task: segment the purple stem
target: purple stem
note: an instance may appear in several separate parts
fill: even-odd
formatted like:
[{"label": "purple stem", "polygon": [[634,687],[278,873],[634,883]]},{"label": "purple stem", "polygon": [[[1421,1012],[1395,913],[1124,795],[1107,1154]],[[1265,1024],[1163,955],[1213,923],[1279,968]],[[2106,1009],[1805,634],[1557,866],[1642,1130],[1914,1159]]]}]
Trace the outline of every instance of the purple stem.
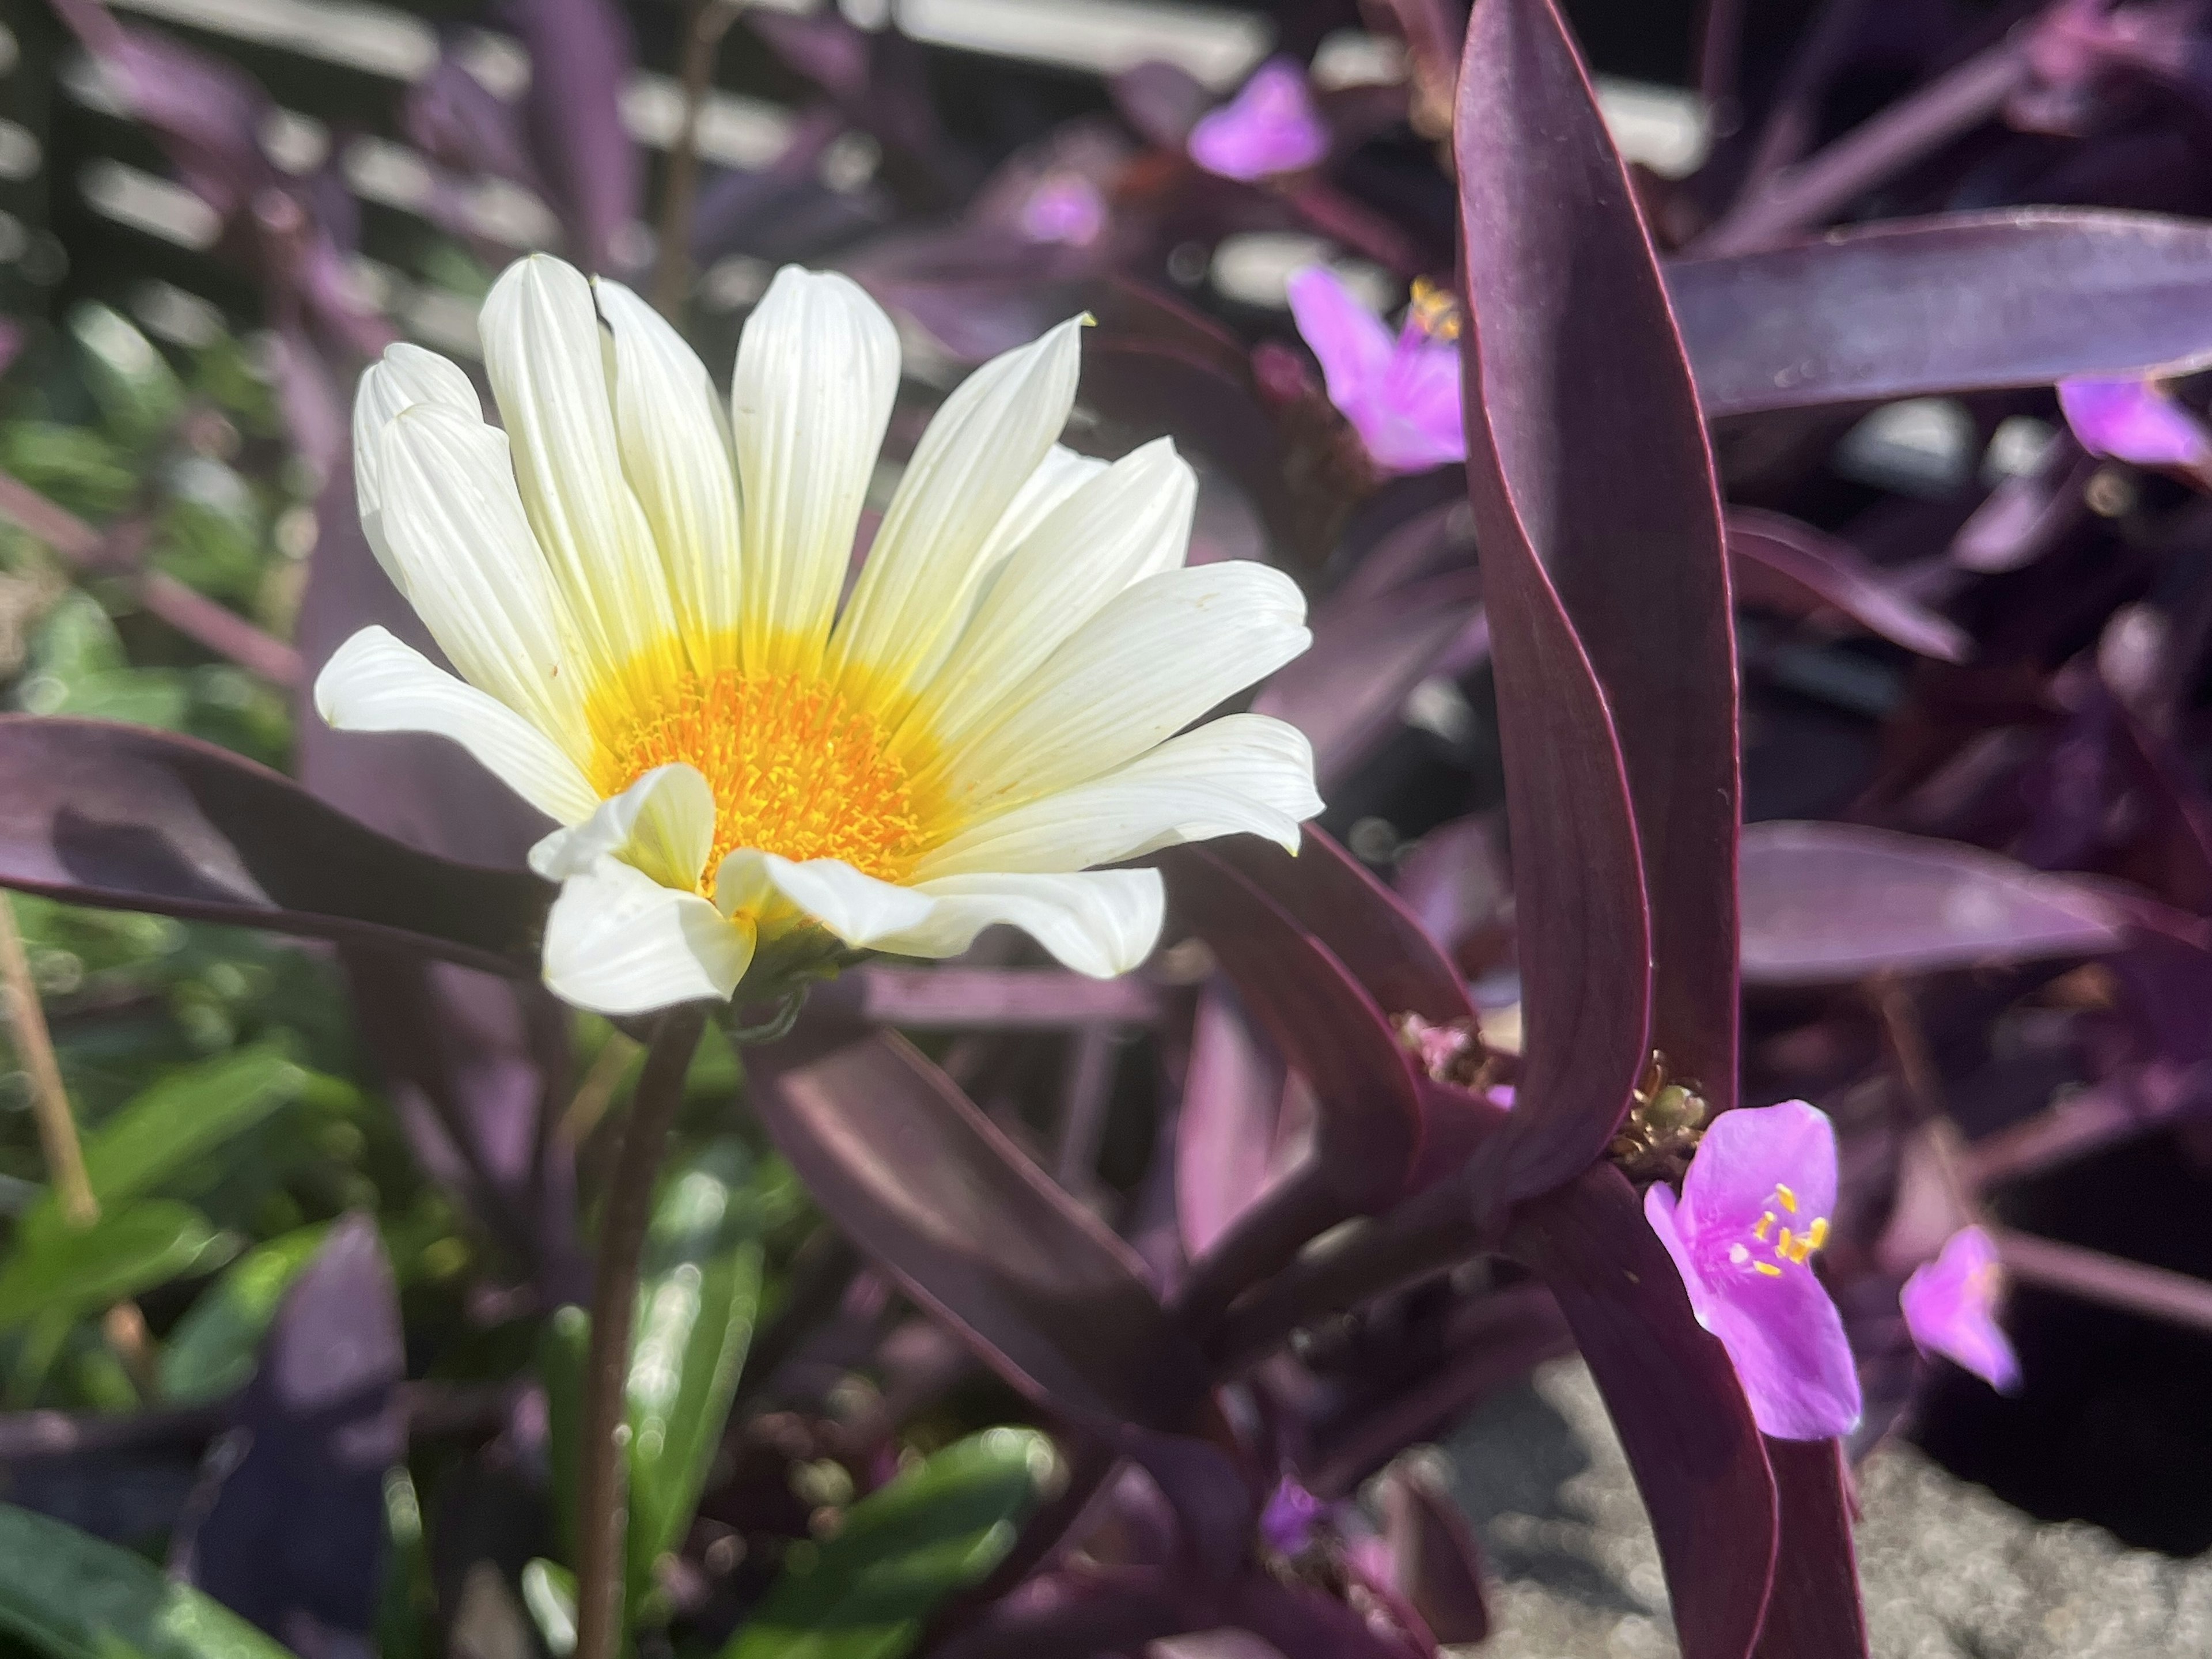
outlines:
[{"label": "purple stem", "polygon": [[1770,245],[1829,218],[1869,188],[1992,116],[2029,72],[2024,42],[2010,38],[1978,53],[1926,87],[1891,106],[1802,163],[1776,176],[1757,195],[1748,195],[1694,243],[1690,251],[1703,258],[1741,253]]},{"label": "purple stem", "polygon": [[2039,1237],[2000,1230],[1993,1233],[2004,1269],[2019,1281],[2202,1331],[2212,1332],[2212,1282]]},{"label": "purple stem", "polygon": [[1842,60],[1857,40],[1868,0],[1829,0],[1796,52],[1778,90],[1775,103],[1761,129],[1737,196],[1739,204],[1755,198],[1765,191],[1775,175],[1798,161],[1809,147],[1815,134],[1820,99]]},{"label": "purple stem", "polygon": [[2109,1146],[2142,1136],[2212,1105],[2212,1063],[2185,1066],[2157,1063],[2087,1090],[1973,1143],[1960,1157],[1961,1173],[1972,1186],[1982,1188],[2031,1176]]}]

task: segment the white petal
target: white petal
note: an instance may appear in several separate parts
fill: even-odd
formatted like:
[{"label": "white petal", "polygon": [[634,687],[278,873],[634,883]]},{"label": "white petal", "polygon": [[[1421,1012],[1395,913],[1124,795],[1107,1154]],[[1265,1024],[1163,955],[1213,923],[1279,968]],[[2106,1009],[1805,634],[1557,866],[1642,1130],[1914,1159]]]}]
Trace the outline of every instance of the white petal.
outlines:
[{"label": "white petal", "polygon": [[365,533],[374,555],[397,586],[401,580],[386,551],[381,523],[380,444],[384,426],[402,410],[417,403],[441,404],[464,416],[481,420],[483,409],[475,389],[465,373],[446,358],[404,341],[387,347],[381,359],[364,371],[357,386],[352,420],[356,495]]},{"label": "white petal", "polygon": [[696,654],[738,625],[738,505],[722,408],[708,374],[691,349],[659,314],[622,284],[600,277],[592,286],[612,338],[615,423],[623,470],[651,527],[675,598],[680,623]]},{"label": "white petal", "polygon": [[941,791],[952,812],[969,822],[1096,778],[1154,747],[1226,698],[1282,665],[1309,646],[1303,595],[1286,574],[1255,562],[1230,561],[1173,570],[1146,578],[1120,592],[1039,669],[1000,701],[991,716],[916,777],[917,792]]},{"label": "white petal", "polygon": [[1302,822],[1318,814],[1323,805],[1315,788],[1311,746],[1303,732],[1285,722],[1262,715],[1241,714],[1223,717],[1161,745],[1113,773],[997,816],[960,834],[927,856],[917,873],[923,878],[982,872],[1070,872],[1139,856],[1163,847],[1238,833],[1257,834],[1297,853]]},{"label": "white petal", "polygon": [[588,754],[568,617],[518,499],[504,434],[477,419],[434,404],[416,404],[386,423],[379,453],[385,497],[382,515],[390,555],[411,605],[461,676],[540,727],[574,758]]},{"label": "white petal", "polygon": [[831,646],[833,667],[854,670],[872,685],[895,690],[913,687],[922,670],[938,663],[963,623],[994,530],[1054,444],[1070,413],[1079,370],[1081,319],[1061,325],[1030,345],[1004,354],[972,374],[945,403],[927,429],[884,519]]},{"label": "white petal", "polygon": [[850,946],[920,957],[941,957],[960,954],[986,927],[1004,922],[1026,931],[1065,965],[1084,974],[1104,978],[1128,971],[1144,961],[1157,941],[1164,913],[1163,885],[1156,871],[1102,871],[1075,874],[977,874],[951,876],[903,888],[866,876],[838,860],[820,860],[797,864],[769,855],[763,861],[779,890]]},{"label": "white petal", "polygon": [[550,880],[564,881],[584,873],[603,858],[616,857],[643,872],[662,885],[687,890],[696,888],[712,848],[715,805],[711,788],[696,768],[679,763],[651,769],[621,794],[602,803],[583,823],[552,832],[530,851],[530,867]]},{"label": "white petal", "polygon": [[598,799],[580,768],[552,740],[510,708],[441,669],[381,627],[369,627],[354,635],[334,653],[317,678],[313,692],[318,712],[329,726],[341,731],[428,732],[455,741],[518,794],[551,817],[574,823],[594,811]]},{"label": "white petal", "polygon": [[786,266],[743,330],[732,385],[732,421],[742,504],[743,650],[749,667],[812,666],[827,639],[850,560],[859,520],[897,389],[900,362],[896,331],[879,307],[848,277]]},{"label": "white petal", "polygon": [[689,1001],[728,998],[751,960],[756,936],[749,923],[726,919],[703,897],[662,886],[629,864],[607,858],[564,884],[548,915],[543,963],[544,981],[555,994],[574,1006],[608,1015],[638,1014]]},{"label": "white petal", "polygon": [[957,645],[932,680],[917,712],[938,742],[954,742],[1120,592],[1143,577],[1182,565],[1196,499],[1196,477],[1165,437],[1139,449],[1076,489],[1035,526],[1007,559],[989,575]]},{"label": "white petal", "polygon": [[1040,523],[1079,489],[1108,470],[1109,464],[1054,443],[1022,485],[988,536],[978,562],[987,569],[993,568],[1026,538]]},{"label": "white petal", "polygon": [[512,264],[485,298],[479,325],[491,382],[509,436],[521,501],[599,674],[610,673],[645,653],[676,650],[673,607],[648,526],[622,468],[598,319],[588,282],[570,265],[546,255],[532,255]]}]

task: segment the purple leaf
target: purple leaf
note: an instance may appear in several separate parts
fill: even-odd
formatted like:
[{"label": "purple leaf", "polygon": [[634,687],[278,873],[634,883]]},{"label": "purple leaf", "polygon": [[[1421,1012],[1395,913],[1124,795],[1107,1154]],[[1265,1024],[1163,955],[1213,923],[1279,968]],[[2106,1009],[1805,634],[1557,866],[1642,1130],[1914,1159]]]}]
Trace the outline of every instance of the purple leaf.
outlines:
[{"label": "purple leaf", "polygon": [[[1604,475],[1571,483],[1561,474],[1593,457],[1608,410],[1642,404],[1638,355],[1616,362],[1617,319],[1644,299],[1632,276],[1605,313],[1567,309],[1641,240],[1625,179],[1562,27],[1546,0],[1482,0],[1470,24],[1455,130],[1469,313],[1466,356],[1469,489],[1483,559],[1522,939],[1527,1037],[1519,1109],[1481,1156],[1489,1204],[1556,1186],[1589,1164],[1611,1136],[1646,1060],[1651,1015],[1651,925],[1623,748],[1595,669],[1553,580],[1556,568],[1589,559],[1572,542],[1595,531],[1607,547],[1618,526],[1580,523],[1592,500],[1648,506],[1624,483],[1624,461],[1608,450]],[[1668,447],[1637,426],[1633,476]],[[1641,538],[1615,550],[1630,568],[1661,564]]]},{"label": "purple leaf", "polygon": [[1456,965],[1496,958],[1510,924],[1513,911],[1510,860],[1497,814],[1483,813],[1449,822],[1426,833],[1400,861],[1396,873],[1396,893],[1424,930]]},{"label": "purple leaf", "polygon": [[1152,143],[1167,149],[1181,151],[1192,131],[1212,101],[1206,86],[1181,66],[1159,60],[1147,60],[1113,76],[1109,88],[1117,110],[1133,130]]},{"label": "purple leaf", "polygon": [[641,213],[644,176],[642,160],[623,121],[620,98],[635,62],[630,31],[622,12],[607,0],[509,0],[501,11],[531,56],[531,77],[523,107],[538,171],[550,185],[573,259],[589,273],[611,272],[622,268],[615,251],[618,237]]},{"label": "purple leaf", "polygon": [[1773,1583],[1754,1659],[1867,1659],[1868,1642],[1853,1542],[1847,1474],[1838,1442],[1769,1440],[1765,1446],[1777,1489],[1781,1533]]},{"label": "purple leaf", "polygon": [[1685,1659],[1746,1659],[1759,1628],[1775,1559],[1778,1525],[1775,1489],[1755,1424],[1724,1349],[1699,1327],[1671,1261],[1646,1224],[1629,1182],[1608,1164],[1517,1208],[1506,1243],[1510,1253],[1540,1275],[1559,1301],[1619,1431],[1655,1529]]},{"label": "purple leaf", "polygon": [[1175,1133],[1176,1211],[1185,1253],[1193,1259],[1211,1247],[1266,1190],[1279,1173],[1279,1130],[1285,1073],[1279,1054],[1255,1031],[1231,990],[1211,985],[1200,998]]},{"label": "purple leaf", "polygon": [[1312,617],[1314,643],[1307,652],[1271,677],[1253,704],[1255,711],[1273,714],[1300,728],[1313,744],[1317,784],[1325,797],[1344,782],[1400,724],[1407,696],[1480,624],[1480,579],[1472,572],[1459,572],[1370,597],[1325,603]]},{"label": "purple leaf", "polygon": [[1863,826],[1806,822],[1773,822],[1746,826],[1741,853],[1742,969],[1747,982],[1770,985],[1838,983],[1883,970],[1907,974],[2104,952],[2122,944],[2121,920],[2105,895],[2087,884],[2039,872],[1979,848]]},{"label": "purple leaf", "polygon": [[1802,618],[1826,611],[1839,613],[1869,630],[1920,654],[1951,663],[1963,662],[1972,653],[1972,640],[1966,631],[1900,591],[1849,544],[1783,514],[1753,508],[1730,507],[1725,522],[1736,601]]},{"label": "purple leaf", "polygon": [[238,1461],[221,1478],[210,1506],[175,1551],[185,1577],[309,1659],[357,1653],[376,1629],[385,1534],[384,1474],[406,1455],[405,1426],[396,1390],[405,1372],[404,1340],[395,1285],[373,1220],[357,1213],[339,1223],[282,1304],[238,1413]]},{"label": "purple leaf", "polygon": [[1998,387],[2051,386],[2074,376],[2178,375],[2212,363],[2212,224],[2156,216],[2089,209],[2015,208],[1883,223],[1759,252],[1669,263],[1667,278],[1708,416]]},{"label": "purple leaf", "polygon": [[1349,1214],[1369,1211],[1396,1200],[1413,1164],[1420,1133],[1420,1108],[1407,1059],[1374,999],[1321,939],[1249,879],[1213,845],[1178,848],[1162,859],[1172,907],[1197,931],[1279,1052],[1311,1086],[1317,1102],[1313,1170]]},{"label": "purple leaf", "polygon": [[1387,1473],[1382,1483],[1381,1500],[1397,1588],[1428,1626],[1438,1644],[1455,1645],[1480,1643],[1489,1635],[1490,1618],[1482,1588],[1483,1568],[1480,1550],[1467,1517],[1448,1495],[1435,1489],[1416,1465],[1401,1465]]},{"label": "purple leaf", "polygon": [[399,946],[495,973],[533,978],[538,971],[538,938],[552,888],[526,873],[478,868],[421,854],[368,830],[276,774],[196,739],[126,726],[64,717],[6,715],[0,728],[0,884],[96,907],[136,909],[338,940]]},{"label": "purple leaf", "polygon": [[765,1127],[830,1218],[908,1292],[949,1323],[1011,1384],[1074,1421],[1174,1427],[1188,1421],[1206,1395],[1202,1362],[1170,1322],[1128,1248],[1040,1171],[928,1061],[896,1036],[827,1032],[814,1021],[790,1039],[747,1052],[752,1103]]},{"label": "purple leaf", "polygon": [[1104,981],[1058,969],[921,968],[878,962],[855,968],[813,994],[811,1010],[833,1010],[864,1023],[932,1030],[1052,1030],[1103,1024],[1150,1024],[1161,1018],[1163,998],[1159,991],[1135,975]]},{"label": "purple leaf", "polygon": [[1827,1116],[1801,1100],[1776,1105],[1723,1113],[1706,1130],[1683,1182],[1680,1199],[1662,1182],[1644,1194],[1646,1216],[1680,1273],[1698,1322],[1725,1346],[1761,1431],[1771,1437],[1810,1441],[1847,1435],[1863,1414],[1858,1378],[1838,1311],[1809,1260],[1826,1242],[1837,1194],[1835,1134]]}]

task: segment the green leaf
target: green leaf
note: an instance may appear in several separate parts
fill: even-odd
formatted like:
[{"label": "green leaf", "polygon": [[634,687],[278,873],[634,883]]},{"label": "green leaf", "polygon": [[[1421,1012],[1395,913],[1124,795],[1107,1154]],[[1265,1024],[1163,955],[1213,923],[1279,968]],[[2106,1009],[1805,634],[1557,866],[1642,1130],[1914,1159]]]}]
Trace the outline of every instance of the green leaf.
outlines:
[{"label": "green leaf", "polygon": [[52,1659],[291,1659],[287,1650],[210,1599],[175,1581],[141,1558],[56,1522],[10,1505],[0,1504],[0,1629]]},{"label": "green leaf", "polygon": [[[153,1189],[299,1096],[307,1075],[276,1046],[263,1043],[171,1072],[137,1095],[84,1139],[84,1159],[93,1192],[104,1209],[125,1203]],[[57,1201],[51,1195],[23,1218],[25,1235],[56,1233],[62,1225]]]},{"label": "green leaf", "polygon": [[88,301],[73,307],[68,324],[85,355],[86,383],[116,434],[132,445],[145,442],[162,434],[183,406],[184,388],[168,362],[138,329],[107,306]]},{"label": "green leaf", "polygon": [[1001,1427],[979,1433],[942,1450],[852,1507],[836,1535],[817,1547],[798,1545],[754,1615],[722,1650],[721,1659],[896,1659],[914,1644],[930,1613],[948,1596],[984,1577],[1007,1554],[1018,1527],[1057,1469],[1050,1440],[1036,1431]]},{"label": "green leaf", "polygon": [[86,1312],[126,1299],[184,1273],[202,1262],[217,1244],[217,1237],[198,1211],[183,1203],[157,1199],[107,1213],[90,1229],[24,1237],[0,1271],[0,1329],[13,1328],[50,1309]]},{"label": "green leaf", "polygon": [[578,1456],[581,1431],[584,1378],[591,1321],[586,1310],[571,1304],[556,1309],[541,1330],[538,1357],[538,1375],[548,1400],[548,1449],[556,1540],[565,1559],[572,1563],[576,1559]]},{"label": "green leaf", "polygon": [[626,1390],[629,1427],[629,1605],[644,1611],[655,1585],[654,1565],[665,1553],[681,1546],[720,1442],[759,1306],[763,1255],[759,1232],[769,1216],[757,1196],[754,1163],[742,1143],[728,1139],[714,1143],[672,1172],[659,1197],[647,1239]]},{"label": "green leaf", "polygon": [[329,1230],[325,1223],[286,1233],[256,1248],[231,1266],[201,1294],[171,1331],[160,1357],[159,1375],[163,1398],[178,1405],[222,1399],[246,1385],[257,1369],[259,1348],[285,1292],[312,1259]]},{"label": "green leaf", "polygon": [[520,1579],[522,1599],[548,1651],[556,1659],[564,1659],[574,1650],[576,1635],[576,1587],[574,1577],[568,1569],[543,1559],[533,1559],[524,1566]]}]

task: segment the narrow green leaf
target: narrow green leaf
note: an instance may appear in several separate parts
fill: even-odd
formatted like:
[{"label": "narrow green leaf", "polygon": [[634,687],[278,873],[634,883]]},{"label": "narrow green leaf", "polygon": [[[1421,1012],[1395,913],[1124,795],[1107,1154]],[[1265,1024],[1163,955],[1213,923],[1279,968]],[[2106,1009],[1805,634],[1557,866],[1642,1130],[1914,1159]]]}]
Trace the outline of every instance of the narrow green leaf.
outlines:
[{"label": "narrow green leaf", "polygon": [[585,1309],[565,1304],[555,1310],[541,1330],[538,1357],[538,1378],[546,1393],[548,1409],[548,1449],[556,1541],[564,1560],[572,1565],[576,1560],[578,1458],[582,1423],[583,1382],[591,1322]]},{"label": "narrow green leaf", "polygon": [[325,1223],[290,1231],[258,1246],[228,1267],[198,1298],[172,1329],[161,1353],[159,1373],[163,1398],[183,1405],[222,1399],[246,1385],[256,1370],[259,1348],[283,1295],[313,1257],[329,1231]]},{"label": "narrow green leaf", "polygon": [[647,1610],[660,1556],[681,1546],[720,1441],[759,1307],[763,1254],[758,1233],[767,1213],[755,1194],[757,1170],[741,1142],[716,1141],[672,1173],[659,1197],[648,1237],[628,1379],[629,1522],[628,1532],[631,1606]]},{"label": "narrow green leaf", "polygon": [[88,1231],[27,1234],[0,1270],[0,1329],[10,1328],[46,1310],[85,1312],[134,1297],[202,1263],[217,1243],[217,1237],[198,1211],[179,1201],[149,1200],[107,1213]]},{"label": "narrow green leaf", "polygon": [[169,1578],[150,1562],[58,1522],[10,1505],[0,1504],[0,1630],[54,1659],[291,1659],[287,1650],[213,1601]]},{"label": "narrow green leaf", "polygon": [[936,1454],[851,1508],[836,1535],[817,1547],[799,1546],[752,1617],[722,1650],[721,1659],[898,1659],[915,1642],[930,1613],[947,1597],[984,1577],[1010,1550],[1020,1522],[1054,1476],[1056,1460],[1048,1437],[1034,1431],[1000,1427],[970,1437]]}]

